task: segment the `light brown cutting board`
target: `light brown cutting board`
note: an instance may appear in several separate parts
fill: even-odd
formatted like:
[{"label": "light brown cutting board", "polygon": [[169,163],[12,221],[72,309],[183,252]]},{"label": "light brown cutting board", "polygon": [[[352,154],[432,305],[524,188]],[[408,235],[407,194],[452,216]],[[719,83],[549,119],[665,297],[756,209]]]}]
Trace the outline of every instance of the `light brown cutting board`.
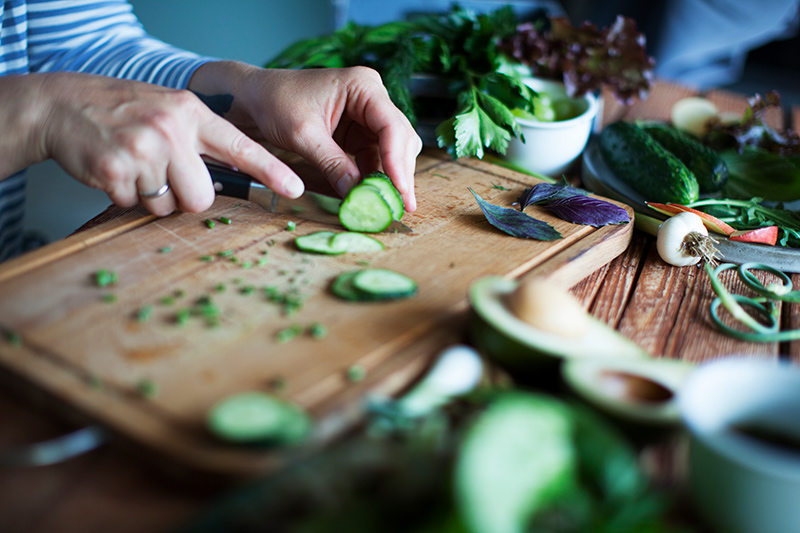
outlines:
[{"label": "light brown cutting board", "polygon": [[[315,442],[323,443],[357,421],[367,394],[397,394],[410,385],[445,346],[462,341],[468,308],[466,297],[470,282],[484,275],[541,275],[568,288],[622,252],[630,241],[633,224],[596,228],[567,223],[533,207],[526,211],[554,225],[565,238],[549,242],[513,238],[489,225],[467,187],[494,204],[508,206],[536,179],[478,160],[453,161],[433,151],[420,157],[417,168],[418,210],[402,219],[415,233],[378,235],[387,248],[382,252],[356,255],[324,256],[299,253],[292,243],[296,236],[333,228],[295,218],[296,231],[287,231],[288,217],[272,215],[250,203],[219,197],[209,212],[201,214],[175,214],[159,220],[138,210],[0,266],[0,328],[20,334],[21,346],[0,340],[0,365],[32,391],[43,391],[51,405],[84,422],[104,425],[123,441],[168,462],[202,472],[236,476],[256,475],[274,466],[283,454],[230,445],[214,439],[204,428],[205,415],[210,406],[227,395],[246,390],[269,391],[277,378],[286,384],[279,393],[307,408],[317,420]],[[335,275],[367,264],[403,272],[419,282],[419,293],[411,299],[386,303],[352,303],[339,300],[328,291]],[[179,310],[209,294],[222,314],[215,328],[196,317],[182,326],[175,321]],[[262,293],[269,285],[283,292],[292,288],[304,298],[302,308],[289,317]],[[275,335],[293,324],[308,327],[318,322],[329,330],[322,340],[306,334],[281,344]],[[118,272],[119,283],[111,288],[97,288],[92,275],[101,268]],[[355,384],[347,379],[347,370],[356,363],[367,370],[366,380]],[[140,394],[142,382],[154,383],[159,393],[152,398]],[[205,218],[231,217],[233,223],[207,228]],[[153,311],[148,321],[139,322],[137,313],[150,305]],[[219,257],[218,252],[233,250],[233,256]],[[115,302],[104,301],[106,294],[114,294]]]}]

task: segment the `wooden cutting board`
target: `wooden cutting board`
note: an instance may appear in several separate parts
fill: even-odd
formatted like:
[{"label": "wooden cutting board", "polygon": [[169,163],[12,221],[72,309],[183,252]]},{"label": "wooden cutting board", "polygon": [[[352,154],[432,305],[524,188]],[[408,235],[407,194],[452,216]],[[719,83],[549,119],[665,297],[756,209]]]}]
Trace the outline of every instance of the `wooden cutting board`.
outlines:
[{"label": "wooden cutting board", "polygon": [[[478,160],[453,161],[436,151],[421,155],[416,174],[419,209],[402,220],[414,229],[413,234],[380,234],[387,250],[365,255],[323,256],[299,253],[292,244],[294,237],[331,227],[295,219],[296,231],[287,231],[288,217],[273,215],[250,203],[220,197],[204,214],[177,214],[157,220],[140,209],[0,266],[0,329],[19,334],[20,344],[0,340],[0,367],[29,390],[45,397],[49,405],[82,422],[103,425],[122,441],[167,463],[206,473],[238,477],[263,473],[282,460],[282,454],[221,443],[206,432],[204,422],[207,409],[226,395],[245,390],[271,390],[277,379],[286,385],[278,392],[309,410],[316,419],[314,442],[323,443],[358,421],[366,394],[394,395],[409,386],[444,347],[464,340],[467,312],[467,290],[472,280],[485,275],[539,275],[568,288],[622,252],[630,241],[633,224],[598,228],[569,224],[533,207],[528,212],[554,225],[565,238],[549,242],[513,238],[489,226],[467,187],[494,204],[509,205],[536,179]],[[340,301],[327,290],[336,274],[365,265],[395,269],[412,277],[419,283],[419,295],[404,301],[362,304]],[[211,297],[221,313],[217,326],[193,316],[183,325],[176,317],[202,297]],[[281,294],[292,291],[302,298],[302,307],[289,316],[263,292],[266,286]],[[329,332],[321,340],[308,334],[280,343],[277,333],[294,324],[306,328],[321,323]],[[102,268],[118,273],[119,283],[106,289],[95,286],[93,274]],[[346,373],[354,364],[365,368],[367,379],[353,384]],[[205,218],[231,217],[232,223],[206,227]],[[139,320],[142,309],[151,309],[149,320]],[[158,394],[141,394],[144,385]]]}]

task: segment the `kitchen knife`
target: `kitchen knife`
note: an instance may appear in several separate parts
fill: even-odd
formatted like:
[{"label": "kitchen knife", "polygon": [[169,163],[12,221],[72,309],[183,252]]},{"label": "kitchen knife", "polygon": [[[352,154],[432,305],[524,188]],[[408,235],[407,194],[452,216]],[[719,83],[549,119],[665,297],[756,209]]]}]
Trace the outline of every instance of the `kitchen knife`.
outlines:
[{"label": "kitchen knife", "polygon": [[[246,174],[230,168],[210,162],[206,162],[216,193],[222,195],[247,200],[262,206],[271,213],[290,216],[312,221],[333,225],[340,226],[338,211],[341,199],[336,198],[309,191],[304,192],[299,198],[291,199],[280,195]],[[399,221],[394,221],[384,232],[397,232],[408,233],[414,231]]]}]

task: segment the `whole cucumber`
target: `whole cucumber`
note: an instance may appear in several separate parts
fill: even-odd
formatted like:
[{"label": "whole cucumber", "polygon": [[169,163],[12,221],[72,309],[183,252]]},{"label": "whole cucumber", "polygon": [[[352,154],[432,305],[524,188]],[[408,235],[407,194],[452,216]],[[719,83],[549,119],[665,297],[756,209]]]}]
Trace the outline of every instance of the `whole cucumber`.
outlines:
[{"label": "whole cucumber", "polygon": [[699,199],[699,187],[697,179],[691,172],[677,157],[662,146],[635,123],[626,121],[618,121],[605,127],[598,136],[599,147],[604,160],[617,177],[644,196],[645,200],[650,202],[687,204]]},{"label": "whole cucumber", "polygon": [[717,192],[723,188],[727,182],[729,173],[726,164],[718,153],[702,143],[696,138],[665,123],[659,122],[643,122],[638,125],[660,144],[678,158],[694,175],[698,182],[700,193],[710,193]]}]

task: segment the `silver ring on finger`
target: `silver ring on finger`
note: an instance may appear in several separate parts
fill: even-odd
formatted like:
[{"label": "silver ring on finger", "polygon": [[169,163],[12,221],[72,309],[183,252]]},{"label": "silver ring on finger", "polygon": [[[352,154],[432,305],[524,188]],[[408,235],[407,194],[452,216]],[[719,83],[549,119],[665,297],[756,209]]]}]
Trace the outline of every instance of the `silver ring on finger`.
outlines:
[{"label": "silver ring on finger", "polygon": [[140,198],[145,199],[153,199],[161,197],[165,195],[170,189],[169,183],[165,183],[165,184],[161,186],[158,190],[151,192],[147,193],[139,192]]}]

